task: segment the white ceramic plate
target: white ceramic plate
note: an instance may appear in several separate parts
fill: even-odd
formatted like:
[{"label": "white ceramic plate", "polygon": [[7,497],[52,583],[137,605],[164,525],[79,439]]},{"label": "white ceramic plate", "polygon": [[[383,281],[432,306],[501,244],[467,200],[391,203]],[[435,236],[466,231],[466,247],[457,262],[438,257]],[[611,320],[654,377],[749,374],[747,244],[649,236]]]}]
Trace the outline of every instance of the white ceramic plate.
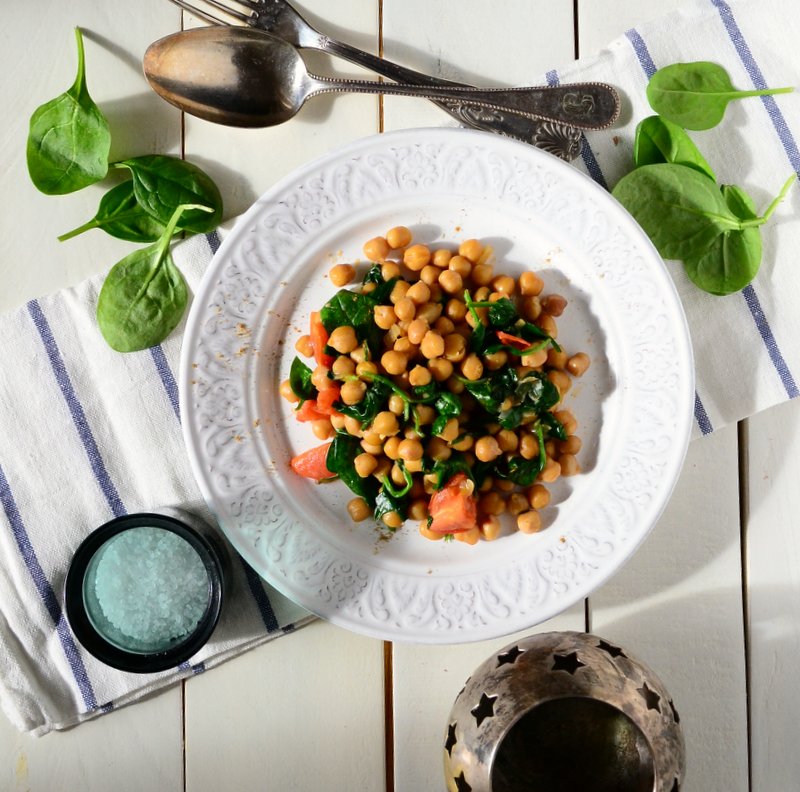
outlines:
[{"label": "white ceramic plate", "polygon": [[[649,532],[665,505],[681,468],[690,433],[694,389],[692,353],[685,319],[677,294],[658,254],[632,218],[602,189],[572,167],[530,146],[480,132],[457,129],[408,130],[368,138],[338,150],[290,175],[254,204],[221,245],[194,299],[187,327],[180,378],[183,429],[194,471],[207,501],[233,545],[266,580],[292,600],[332,622],[382,639],[455,644],[500,636],[537,624],[580,600],[617,570]],[[292,474],[287,464],[291,456],[321,442],[291,416],[291,406],[278,396],[278,384],[287,377],[296,339],[307,331],[309,311],[319,309],[335,291],[326,276],[332,263],[359,260],[364,241],[399,224],[410,226],[419,242],[453,245],[472,236],[492,243],[498,259],[496,270],[516,274],[532,267],[544,276],[546,291],[566,295],[570,304],[559,322],[559,341],[569,352],[587,351],[594,363],[564,399],[579,419],[584,473],[558,482],[540,534],[510,533],[491,543],[431,542],[421,537],[411,522],[389,539],[371,523],[352,524],[344,506],[353,495],[339,482],[320,486]]]}]

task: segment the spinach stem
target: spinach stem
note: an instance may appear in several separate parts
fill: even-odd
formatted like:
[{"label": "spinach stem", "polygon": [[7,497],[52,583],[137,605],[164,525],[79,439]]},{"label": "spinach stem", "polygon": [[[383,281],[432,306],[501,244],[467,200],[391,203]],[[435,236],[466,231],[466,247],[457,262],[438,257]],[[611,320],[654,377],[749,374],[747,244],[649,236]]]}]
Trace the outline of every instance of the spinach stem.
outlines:
[{"label": "spinach stem", "polygon": [[793,173],[787,180],[779,193],[769,206],[762,217],[762,221],[765,222],[769,219],[777,207],[782,201],[797,178],[797,174]]},{"label": "spinach stem", "polygon": [[98,226],[99,225],[96,219],[93,219],[76,228],[57,237],[58,241],[65,241],[81,234]]}]

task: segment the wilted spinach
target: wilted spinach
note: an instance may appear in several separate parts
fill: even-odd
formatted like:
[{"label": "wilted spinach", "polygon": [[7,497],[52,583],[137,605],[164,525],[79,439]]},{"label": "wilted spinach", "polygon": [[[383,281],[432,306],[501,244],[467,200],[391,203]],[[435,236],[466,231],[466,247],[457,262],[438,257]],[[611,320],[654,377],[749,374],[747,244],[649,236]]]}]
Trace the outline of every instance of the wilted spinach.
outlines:
[{"label": "wilted spinach", "polygon": [[170,244],[182,211],[202,209],[200,206],[178,206],[159,240],[153,244],[130,254],[114,265],[105,280],[98,299],[97,317],[101,332],[110,346],[120,352],[138,351],[155,345],[165,339],[182,318],[188,299],[187,287],[170,254]]},{"label": "wilted spinach", "polygon": [[329,471],[337,475],[355,495],[363,498],[371,508],[375,508],[379,487],[378,481],[373,477],[361,478],[356,471],[354,463],[355,457],[359,455],[363,450],[360,445],[359,439],[344,432],[339,432],[334,437],[326,457],[326,466]]},{"label": "wilted spinach", "polygon": [[772,89],[750,90],[739,90],[734,87],[726,70],[715,63],[701,61],[688,63],[676,63],[657,70],[648,83],[647,98],[654,112],[686,129],[703,130],[712,128],[720,122],[730,101],[743,98],[792,92],[793,87]]},{"label": "wilted spinach", "polygon": [[26,152],[28,169],[33,184],[43,193],[53,195],[70,193],[97,182],[106,177],[111,140],[108,123],[88,92],[85,76],[85,59],[82,32],[75,28],[78,52],[78,70],[74,83],[66,92],[36,109],[31,118]]},{"label": "wilted spinach", "polygon": [[299,398],[304,401],[314,398],[317,394],[317,390],[311,381],[312,373],[311,369],[299,358],[295,356],[290,367],[289,381],[292,392]]}]

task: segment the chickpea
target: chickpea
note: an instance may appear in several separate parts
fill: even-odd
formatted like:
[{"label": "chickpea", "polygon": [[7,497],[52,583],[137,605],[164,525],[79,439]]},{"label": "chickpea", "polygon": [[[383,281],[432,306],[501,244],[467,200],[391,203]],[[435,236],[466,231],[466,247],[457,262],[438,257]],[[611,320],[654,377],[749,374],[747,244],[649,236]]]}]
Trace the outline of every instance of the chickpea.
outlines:
[{"label": "chickpea", "polygon": [[560,454],[569,454],[576,455],[582,448],[582,439],[576,435],[571,435],[565,440],[560,442],[559,449]]},{"label": "chickpea", "polygon": [[453,363],[442,357],[430,359],[428,362],[428,367],[434,379],[438,382],[443,382],[449,379],[453,372]]},{"label": "chickpea", "polygon": [[473,268],[473,264],[466,258],[460,255],[458,255],[451,258],[448,264],[448,269],[458,273],[464,280],[469,277]]},{"label": "chickpea", "polygon": [[424,462],[422,458],[416,460],[406,460],[404,463],[407,471],[411,473],[421,473],[423,469]]},{"label": "chickpea", "polygon": [[530,507],[527,497],[521,492],[514,492],[509,495],[507,502],[507,510],[511,515],[516,516],[525,511],[528,511]]},{"label": "chickpea", "polygon": [[525,491],[529,504],[532,509],[540,509],[546,507],[550,502],[551,497],[548,489],[542,484],[537,483],[527,488]]},{"label": "chickpea", "polygon": [[342,326],[334,328],[327,342],[330,347],[343,354],[348,354],[354,350],[359,344],[354,328],[350,326]]},{"label": "chickpea", "polygon": [[467,346],[465,338],[459,334],[452,333],[444,337],[444,349],[443,354],[446,359],[450,361],[460,362],[466,354],[466,350]]},{"label": "chickpea", "polygon": [[548,351],[545,349],[541,349],[523,356],[520,359],[522,365],[528,368],[535,369],[541,368],[547,361]]},{"label": "chickpea", "polygon": [[576,456],[572,454],[566,453],[559,456],[558,460],[561,470],[561,476],[571,476],[576,475],[581,472],[581,468]]},{"label": "chickpea", "polygon": [[422,499],[414,499],[408,507],[408,518],[416,520],[426,520],[428,516],[428,504],[426,500]]},{"label": "chickpea", "polygon": [[327,418],[316,420],[311,422],[312,431],[316,438],[323,440],[328,440],[336,433],[332,425],[330,419],[326,417]]},{"label": "chickpea", "polygon": [[388,255],[391,249],[387,241],[384,237],[374,237],[366,242],[363,247],[364,254],[368,260],[375,262],[379,262],[385,259]]},{"label": "chickpea", "polygon": [[384,353],[381,358],[381,365],[386,372],[391,375],[400,375],[406,370],[407,362],[406,354],[393,350],[391,350]]},{"label": "chickpea", "polygon": [[439,437],[433,437],[428,441],[426,451],[427,456],[436,461],[449,459],[452,454],[452,450],[445,440]]},{"label": "chickpea", "polygon": [[445,316],[440,316],[433,325],[433,329],[441,335],[445,336],[454,332],[455,326],[451,320]]},{"label": "chickpea", "polygon": [[398,449],[399,457],[404,460],[417,460],[422,458],[423,452],[423,448],[421,442],[417,439],[405,439],[400,442]]},{"label": "chickpea", "polygon": [[464,392],[465,388],[464,384],[461,380],[456,377],[450,377],[445,383],[448,390],[452,393],[458,395]]},{"label": "chickpea", "polygon": [[445,269],[439,276],[438,283],[442,290],[448,294],[460,294],[463,290],[463,279],[459,273],[449,269]]},{"label": "chickpea", "polygon": [[397,316],[393,307],[384,305],[379,305],[374,308],[373,317],[375,323],[381,330],[388,330],[394,325],[397,320]]},{"label": "chickpea", "polygon": [[282,382],[279,389],[280,395],[285,399],[291,403],[298,403],[301,399],[293,392],[290,381],[287,379]]},{"label": "chickpea", "polygon": [[478,527],[484,539],[488,541],[492,541],[498,538],[501,532],[501,524],[499,518],[494,515],[486,515],[479,520]]},{"label": "chickpea", "polygon": [[431,302],[419,307],[416,312],[416,318],[422,318],[430,325],[434,323],[442,314],[443,306],[438,303]]},{"label": "chickpea", "polygon": [[445,305],[444,313],[449,319],[455,323],[462,322],[466,315],[467,309],[465,304],[463,301],[456,298],[450,298]]},{"label": "chickpea", "polygon": [[497,492],[489,491],[480,496],[478,503],[478,510],[481,514],[498,516],[506,511],[506,504],[502,497]]},{"label": "chickpea", "polygon": [[431,530],[428,526],[427,518],[419,523],[419,528],[418,528],[420,535],[427,539],[434,541],[438,541],[444,538],[445,534],[441,532]]},{"label": "chickpea", "polygon": [[421,365],[417,365],[409,373],[409,384],[415,387],[428,385],[432,379],[432,375],[429,369]]},{"label": "chickpea", "polygon": [[539,475],[539,480],[546,483],[552,483],[558,479],[561,474],[561,467],[558,461],[548,458],[543,469]]},{"label": "chickpea", "polygon": [[390,511],[383,515],[381,519],[387,527],[394,529],[400,528],[403,522],[402,519],[397,511]]},{"label": "chickpea", "polygon": [[454,441],[450,441],[450,446],[455,450],[461,452],[469,451],[474,446],[474,438],[468,434],[464,434],[459,440],[458,435]]},{"label": "chickpea", "polygon": [[567,435],[573,435],[578,426],[577,421],[573,413],[568,410],[558,410],[553,413],[557,420],[563,425]]},{"label": "chickpea", "polygon": [[496,352],[484,355],[483,358],[484,365],[490,370],[494,371],[499,369],[506,365],[508,361],[508,353],[503,350],[499,350]]},{"label": "chickpea", "polygon": [[400,396],[396,394],[392,394],[389,398],[388,403],[388,407],[391,412],[396,415],[399,415],[403,413],[405,408],[405,402]]},{"label": "chickpea", "polygon": [[347,505],[347,509],[351,519],[355,522],[360,522],[368,518],[372,514],[372,510],[362,498],[356,497],[349,501]]},{"label": "chickpea", "polygon": [[552,370],[547,373],[547,377],[553,385],[555,385],[559,392],[562,396],[569,391],[572,383],[571,378],[564,372],[556,370]]},{"label": "chickpea", "polygon": [[362,448],[364,444],[382,446],[383,442],[383,438],[371,428],[363,432]]},{"label": "chickpea", "polygon": [[314,347],[309,335],[304,335],[299,338],[295,344],[295,348],[297,352],[305,357],[312,357],[314,353]]},{"label": "chickpea", "polygon": [[412,344],[417,345],[421,344],[424,335],[428,332],[429,328],[428,322],[422,318],[416,318],[410,322],[406,330],[408,339]]},{"label": "chickpea", "polygon": [[401,271],[399,266],[396,262],[388,261],[382,264],[381,270],[381,274],[385,282],[401,277]]},{"label": "chickpea", "polygon": [[333,266],[329,272],[329,277],[333,286],[342,287],[349,283],[354,279],[356,272],[355,267],[350,264],[338,264]]},{"label": "chickpea", "polygon": [[563,296],[556,294],[555,294],[544,297],[541,301],[542,308],[545,312],[554,317],[561,316],[567,305],[567,301]]},{"label": "chickpea", "polygon": [[445,350],[445,342],[441,335],[433,331],[428,331],[423,338],[420,347],[420,351],[425,358],[430,359],[441,357]]},{"label": "chickpea", "polygon": [[370,375],[378,374],[378,367],[374,362],[366,360],[357,364],[355,370],[356,375],[370,382]]},{"label": "chickpea", "polygon": [[519,443],[519,448],[520,454],[523,458],[528,460],[536,458],[539,454],[539,450],[538,439],[532,434],[526,431],[521,437]]},{"label": "chickpea", "polygon": [[370,282],[363,285],[361,290],[363,294],[368,294],[372,292],[377,288],[377,284],[373,283],[374,282]]},{"label": "chickpea", "polygon": [[326,390],[331,387],[333,383],[329,378],[330,369],[324,366],[318,365],[313,371],[311,375],[311,381],[315,388],[320,391]]},{"label": "chickpea", "polygon": [[409,358],[414,356],[418,350],[417,345],[413,344],[407,336],[405,336],[398,339],[395,343],[393,349],[408,356]]},{"label": "chickpea", "polygon": [[470,262],[475,263],[479,260],[484,248],[483,244],[478,239],[468,239],[461,243],[458,250],[459,255],[469,260]]},{"label": "chickpea", "polygon": [[361,423],[359,420],[352,416],[346,416],[344,427],[347,433],[355,437],[362,437],[363,433]]},{"label": "chickpea", "polygon": [[542,278],[532,271],[526,271],[520,275],[518,283],[520,293],[524,296],[538,296],[542,291],[544,284]]},{"label": "chickpea", "polygon": [[380,481],[384,477],[389,475],[391,469],[392,463],[389,459],[382,457],[378,459],[378,464],[372,476]]},{"label": "chickpea", "polygon": [[335,431],[340,431],[345,429],[345,421],[346,417],[342,414],[337,414],[330,417],[331,424]]},{"label": "chickpea", "polygon": [[516,282],[511,276],[505,275],[501,275],[494,278],[491,282],[492,287],[494,291],[503,295],[504,296],[512,295],[515,291],[516,287]]},{"label": "chickpea", "polygon": [[539,512],[530,509],[529,511],[523,512],[517,516],[517,526],[519,531],[526,534],[535,533],[541,530],[541,518]]},{"label": "chickpea", "polygon": [[406,296],[407,291],[410,287],[409,283],[403,280],[398,280],[395,284],[390,295],[390,302],[394,305]]},{"label": "chickpea", "polygon": [[417,405],[414,409],[416,413],[418,423],[422,426],[429,425],[433,423],[436,417],[436,411],[431,405]]},{"label": "chickpea", "polygon": [[501,450],[497,441],[494,437],[488,436],[483,436],[476,441],[475,446],[475,454],[478,459],[483,462],[488,462],[497,458],[500,454]]},{"label": "chickpea", "polygon": [[485,264],[476,264],[473,268],[471,274],[471,278],[476,285],[480,287],[485,287],[491,282],[494,276],[494,269],[491,265]]},{"label": "chickpea", "polygon": [[557,338],[558,332],[557,324],[556,323],[552,316],[546,313],[542,312],[535,323],[538,327],[553,338]]},{"label": "chickpea", "polygon": [[557,369],[561,371],[565,370],[569,356],[565,352],[550,348],[547,352],[547,363],[549,367]]},{"label": "chickpea", "polygon": [[420,271],[419,280],[430,288],[433,284],[437,283],[440,271],[439,269],[432,264],[428,264]]},{"label": "chickpea", "polygon": [[374,417],[370,430],[382,438],[396,435],[400,429],[397,417],[392,411],[381,411]]},{"label": "chickpea", "polygon": [[348,380],[342,385],[340,393],[340,398],[342,402],[348,405],[352,405],[356,404],[362,400],[366,392],[366,383],[360,380]]},{"label": "chickpea", "polygon": [[424,267],[430,263],[431,259],[431,251],[426,245],[416,244],[406,249],[403,255],[403,262],[408,269],[417,272],[421,271]]},{"label": "chickpea", "polygon": [[368,453],[361,453],[354,458],[353,463],[355,470],[359,477],[366,478],[371,476],[378,464],[376,457]]},{"label": "chickpea", "polygon": [[471,381],[475,381],[481,378],[483,371],[483,365],[480,359],[475,353],[471,353],[461,362],[461,370],[464,377]]},{"label": "chickpea", "polygon": [[540,317],[542,310],[538,296],[524,296],[520,302],[520,312],[523,318],[530,322],[534,322]]},{"label": "chickpea", "polygon": [[456,439],[460,433],[460,426],[457,418],[449,418],[444,427],[437,437],[439,437],[447,442],[450,442]]},{"label": "chickpea", "polygon": [[432,260],[434,266],[441,269],[447,268],[452,257],[452,252],[446,249],[439,249],[434,252]]},{"label": "chickpea", "polygon": [[476,527],[465,531],[461,531],[454,534],[453,535],[456,541],[470,545],[475,545],[479,540],[481,535],[479,529]]},{"label": "chickpea", "polygon": [[410,299],[416,306],[422,305],[428,302],[430,298],[430,290],[428,285],[421,281],[412,284],[406,293],[406,298]]},{"label": "chickpea", "polygon": [[397,226],[392,228],[387,232],[385,237],[387,242],[392,249],[397,249],[405,247],[411,243],[412,239],[411,231],[406,226]]},{"label": "chickpea", "polygon": [[337,379],[343,379],[346,377],[354,375],[356,371],[356,364],[349,356],[338,356],[335,360],[332,366],[332,372]]},{"label": "chickpea", "polygon": [[571,375],[578,377],[582,376],[588,369],[590,365],[590,357],[584,353],[580,352],[569,358],[565,366]]},{"label": "chickpea", "polygon": [[395,312],[399,320],[409,322],[415,318],[416,306],[414,302],[409,297],[405,297],[396,302],[394,308]]},{"label": "chickpea", "polygon": [[516,451],[519,443],[519,439],[514,431],[506,429],[501,429],[495,436],[495,438],[499,447],[501,452],[512,452]]},{"label": "chickpea", "polygon": [[390,474],[390,478],[393,483],[399,486],[405,485],[405,475],[401,466],[396,462],[391,469]]},{"label": "chickpea", "polygon": [[399,459],[399,455],[398,450],[400,442],[402,442],[401,438],[395,435],[395,436],[390,437],[384,442],[383,451],[384,455],[389,459],[393,461]]}]

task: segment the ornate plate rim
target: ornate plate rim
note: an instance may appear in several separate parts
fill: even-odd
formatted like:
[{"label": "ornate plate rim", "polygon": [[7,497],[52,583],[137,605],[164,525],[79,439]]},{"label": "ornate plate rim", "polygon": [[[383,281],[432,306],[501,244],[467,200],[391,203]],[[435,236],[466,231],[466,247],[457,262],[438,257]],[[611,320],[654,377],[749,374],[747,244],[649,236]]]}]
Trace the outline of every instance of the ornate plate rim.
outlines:
[{"label": "ornate plate rim", "polygon": [[[483,132],[450,128],[405,130],[366,137],[339,148],[291,173],[266,192],[240,217],[214,256],[194,296],[186,326],[179,375],[181,421],[190,464],[203,497],[236,550],[275,589],[317,615],[339,625],[381,639],[427,643],[459,643],[498,637],[539,624],[573,605],[615,573],[643,541],[667,504],[683,464],[693,423],[694,367],[688,327],[679,296],[660,256],[635,221],[605,190],[572,166],[533,147]],[[550,187],[568,190],[612,222],[613,232],[627,238],[644,274],[657,282],[664,309],[669,315],[675,364],[670,373],[677,391],[647,409],[668,410],[673,442],[661,450],[659,474],[642,490],[634,489],[623,508],[641,521],[621,539],[620,550],[591,560],[577,580],[548,581],[549,588],[531,610],[516,610],[494,590],[501,574],[518,575],[528,593],[538,592],[539,559],[526,559],[490,575],[461,575],[444,582],[438,579],[421,594],[422,607],[430,612],[425,622],[393,612],[387,602],[387,588],[404,595],[410,580],[367,560],[342,558],[340,550],[306,529],[281,506],[273,522],[282,524],[281,532],[271,526],[254,534],[246,493],[262,491],[267,476],[245,436],[261,429],[244,423],[253,414],[253,354],[240,354],[245,316],[261,323],[268,299],[262,295],[234,309],[212,299],[215,288],[256,275],[243,252],[252,241],[252,235],[272,212],[278,217],[287,205],[309,196],[308,183],[321,184],[320,175],[378,153],[426,148],[472,147],[501,163],[513,161],[547,175]],[[453,596],[493,600],[488,617],[460,619],[443,613],[443,590]],[[603,533],[583,526],[566,547],[548,546],[547,553],[586,552],[587,544],[602,542]],[[213,417],[215,388],[239,391],[225,406],[226,412]],[[235,468],[209,464],[209,444],[240,464]],[[647,396],[637,383],[626,384],[636,409]],[[302,244],[303,228],[281,229],[276,219],[271,233],[299,236]],[[420,607],[420,597],[405,598],[410,607]],[[413,587],[426,586],[422,573],[413,580]],[[612,295],[624,286],[604,283]],[[221,343],[224,354],[203,349]],[[374,607],[380,607],[382,620],[374,617]],[[221,489],[230,493],[226,500],[220,496]],[[397,159],[401,174],[405,162]]]}]

